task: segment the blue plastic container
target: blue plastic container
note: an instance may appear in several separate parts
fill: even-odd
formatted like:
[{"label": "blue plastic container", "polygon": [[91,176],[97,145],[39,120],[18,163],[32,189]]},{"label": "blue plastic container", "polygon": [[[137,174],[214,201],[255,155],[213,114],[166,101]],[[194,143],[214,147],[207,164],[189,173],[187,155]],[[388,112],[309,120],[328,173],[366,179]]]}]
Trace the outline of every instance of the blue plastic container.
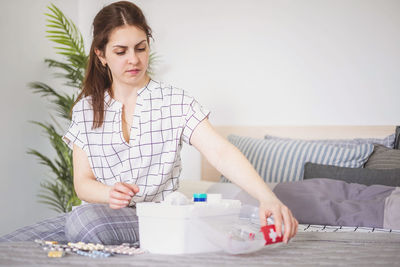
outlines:
[{"label": "blue plastic container", "polygon": [[206,202],[207,200],[207,194],[203,193],[197,193],[193,194],[193,201],[196,202]]}]

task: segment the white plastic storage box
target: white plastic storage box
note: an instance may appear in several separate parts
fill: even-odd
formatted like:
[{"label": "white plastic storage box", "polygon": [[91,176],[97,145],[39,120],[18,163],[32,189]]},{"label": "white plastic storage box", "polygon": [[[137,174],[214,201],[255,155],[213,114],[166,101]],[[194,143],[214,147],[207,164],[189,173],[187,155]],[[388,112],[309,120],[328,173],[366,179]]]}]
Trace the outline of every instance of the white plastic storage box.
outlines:
[{"label": "white plastic storage box", "polygon": [[139,226],[140,244],[141,248],[147,250],[152,253],[163,254],[173,254],[198,253],[220,251],[219,247],[210,242],[209,238],[198,226],[199,221],[209,221],[216,222],[220,225],[225,225],[230,226],[236,222],[239,216],[241,205],[240,201],[236,200],[232,200],[222,199],[216,203],[198,202],[180,206],[163,203],[144,202],[136,204],[137,211],[137,215],[139,219]]}]

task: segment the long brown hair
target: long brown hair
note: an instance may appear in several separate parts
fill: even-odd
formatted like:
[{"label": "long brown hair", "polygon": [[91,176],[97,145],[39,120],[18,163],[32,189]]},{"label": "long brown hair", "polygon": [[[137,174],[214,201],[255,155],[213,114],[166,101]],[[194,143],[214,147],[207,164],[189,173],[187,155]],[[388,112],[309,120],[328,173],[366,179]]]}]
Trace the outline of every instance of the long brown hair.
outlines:
[{"label": "long brown hair", "polygon": [[132,3],[127,1],[119,1],[121,2],[116,2],[102,8],[95,17],[93,23],[93,39],[89,54],[88,64],[86,70],[82,90],[78,96],[74,105],[81,99],[87,96],[91,96],[92,100],[93,114],[94,112],[92,129],[97,128],[102,126],[104,118],[104,95],[107,90],[112,98],[111,86],[113,82],[111,72],[108,66],[103,66],[99,59],[95,53],[95,48],[102,52],[101,53],[105,54],[105,48],[109,40],[109,36],[114,29],[126,25],[135,26],[144,31],[147,37],[147,42],[152,36],[152,32],[146,21],[145,17],[139,7]]}]

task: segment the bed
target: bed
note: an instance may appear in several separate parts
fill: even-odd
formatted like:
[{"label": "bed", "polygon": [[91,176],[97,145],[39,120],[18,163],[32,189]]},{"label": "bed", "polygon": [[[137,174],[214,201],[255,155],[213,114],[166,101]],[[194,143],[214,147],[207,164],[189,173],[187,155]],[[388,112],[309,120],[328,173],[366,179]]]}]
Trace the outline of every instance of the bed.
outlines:
[{"label": "bed", "polygon": [[[206,265],[217,266],[231,265],[255,266],[264,265],[297,266],[331,265],[340,266],[368,265],[400,266],[400,230],[382,227],[351,226],[302,223],[299,227],[298,235],[288,244],[275,247],[266,246],[261,250],[254,253],[241,255],[231,255],[224,252],[170,256],[166,255],[144,254],[133,256],[118,256],[105,259],[93,259],[72,254],[59,259],[47,258],[46,254],[33,242],[14,242],[0,243],[0,264],[6,266],[30,265],[51,266],[76,266],[80,265],[95,266],[123,265],[148,266],[202,266]],[[388,136],[395,133],[395,126],[320,126],[292,127],[271,126],[269,127],[216,127],[217,131],[224,136],[232,134],[261,139],[268,135],[286,139],[293,138],[304,140],[324,139],[329,140],[338,140],[360,138],[368,138],[383,139]],[[181,181],[179,191],[189,196],[196,192],[209,192],[214,193],[220,190],[224,195],[239,199],[251,205],[256,205],[253,199],[229,183],[221,183],[221,175],[202,158],[202,177],[200,181],[185,179]],[[273,189],[279,188],[281,184],[293,184],[298,183],[302,181],[287,181],[284,179],[266,182]],[[316,181],[319,179],[311,179],[307,181]],[[317,147],[313,143],[310,147]],[[304,176],[304,167],[301,171]]]}]

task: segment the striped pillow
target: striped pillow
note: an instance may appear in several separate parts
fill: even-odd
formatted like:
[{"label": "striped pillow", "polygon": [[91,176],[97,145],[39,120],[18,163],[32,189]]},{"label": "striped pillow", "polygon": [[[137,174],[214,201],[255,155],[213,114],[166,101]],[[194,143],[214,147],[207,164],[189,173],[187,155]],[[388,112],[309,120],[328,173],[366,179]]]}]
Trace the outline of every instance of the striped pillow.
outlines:
[{"label": "striped pillow", "polygon": [[[304,164],[307,162],[344,167],[350,167],[355,168],[362,167],[367,160],[369,156],[373,151],[374,146],[370,144],[355,145],[347,147],[342,147],[315,142],[310,142],[302,140],[282,139],[258,139],[233,135],[229,135],[227,139],[243,153],[263,179],[267,182],[276,182],[297,181],[303,179]],[[224,177],[220,181],[225,182],[229,181]]]},{"label": "striped pillow", "polygon": [[[379,144],[389,148],[394,148],[395,144],[395,135],[394,133],[384,138],[365,138],[343,139],[328,139],[304,140],[302,141],[313,142],[323,143],[325,144],[338,146],[343,147],[350,147],[355,145],[364,144]],[[294,139],[278,137],[279,136],[265,135],[264,139],[275,139],[294,140]]]}]

